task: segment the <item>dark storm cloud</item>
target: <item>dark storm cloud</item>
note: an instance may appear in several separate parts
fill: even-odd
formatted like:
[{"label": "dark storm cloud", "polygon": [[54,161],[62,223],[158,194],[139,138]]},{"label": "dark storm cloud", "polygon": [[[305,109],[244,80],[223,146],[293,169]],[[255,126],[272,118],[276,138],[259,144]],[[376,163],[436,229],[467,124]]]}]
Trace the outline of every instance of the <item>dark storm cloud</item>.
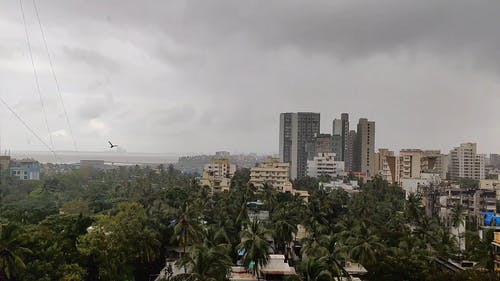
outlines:
[{"label": "dark storm cloud", "polygon": [[[345,110],[352,113],[352,119],[367,117],[377,121],[377,145],[393,148],[420,147],[446,149],[463,141],[477,141],[481,151],[500,151],[497,140],[500,136],[498,105],[500,101],[500,39],[498,35],[500,2],[483,0],[474,1],[456,0],[419,1],[399,0],[335,1],[284,1],[153,1],[112,0],[108,1],[53,1],[37,0],[68,108],[83,149],[100,148],[96,135],[118,138],[129,150],[156,151],[210,151],[216,149],[239,151],[276,152],[278,115],[282,111],[317,111],[322,113],[323,130],[329,133],[331,120]],[[31,111],[23,111],[24,116],[43,132],[32,86],[32,74],[26,51],[18,3],[11,1],[0,4],[0,89],[11,104],[30,104]],[[49,99],[55,92],[30,0],[24,1],[29,31],[32,37],[43,93]],[[25,136],[14,127],[6,133],[12,144],[26,150],[33,146],[14,141]],[[53,116],[48,116],[55,130],[65,129],[65,124]],[[50,105],[53,113],[60,117],[61,107],[55,100]],[[65,148],[72,143],[60,133],[61,138],[55,142]],[[0,117],[10,117],[3,111]]]}]

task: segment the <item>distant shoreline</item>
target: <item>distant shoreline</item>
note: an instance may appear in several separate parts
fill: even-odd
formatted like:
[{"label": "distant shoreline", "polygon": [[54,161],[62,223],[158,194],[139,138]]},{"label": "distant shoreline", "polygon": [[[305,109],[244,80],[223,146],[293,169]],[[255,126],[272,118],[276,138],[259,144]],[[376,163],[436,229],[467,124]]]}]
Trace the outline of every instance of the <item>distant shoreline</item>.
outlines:
[{"label": "distant shoreline", "polygon": [[176,154],[172,153],[165,154],[157,153],[124,152],[85,152],[63,151],[56,151],[57,159],[55,159],[53,153],[42,151],[10,151],[10,157],[18,159],[31,158],[43,163],[68,164],[78,163],[82,160],[104,160],[105,162],[129,164],[175,164],[178,160],[180,156]]}]

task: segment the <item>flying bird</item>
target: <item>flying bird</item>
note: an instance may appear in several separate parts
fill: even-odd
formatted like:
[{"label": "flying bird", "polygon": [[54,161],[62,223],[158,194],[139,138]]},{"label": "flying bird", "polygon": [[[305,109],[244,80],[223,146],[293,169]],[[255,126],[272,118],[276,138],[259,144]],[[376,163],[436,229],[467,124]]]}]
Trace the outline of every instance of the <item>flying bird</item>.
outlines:
[{"label": "flying bird", "polygon": [[110,144],[110,148],[118,147],[118,145],[116,145],[112,144],[109,140],[108,143]]}]

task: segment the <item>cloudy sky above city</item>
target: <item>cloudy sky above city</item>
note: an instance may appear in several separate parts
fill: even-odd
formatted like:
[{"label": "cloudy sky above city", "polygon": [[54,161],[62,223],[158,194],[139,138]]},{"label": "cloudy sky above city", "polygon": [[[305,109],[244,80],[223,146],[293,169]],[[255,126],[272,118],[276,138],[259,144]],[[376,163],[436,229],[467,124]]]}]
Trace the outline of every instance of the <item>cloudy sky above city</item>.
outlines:
[{"label": "cloudy sky above city", "polygon": [[[331,133],[331,120],[344,112],[351,113],[351,129],[361,116],[376,121],[376,147],[401,148],[433,148],[445,150],[467,141],[477,142],[480,153],[500,152],[500,38],[498,34],[500,1],[460,0],[408,1],[404,0],[326,1],[139,1],[37,0],[38,10],[79,150],[106,150],[108,138],[129,151],[152,152],[210,152],[218,150],[265,153],[278,152],[279,112],[312,111],[322,113],[322,131]],[[3,1],[0,5],[0,95],[48,144],[49,138],[28,52],[22,15],[18,1]],[[28,31],[50,130],[56,150],[72,150],[73,144],[45,51],[32,0],[23,0]],[[44,146],[0,103],[0,129],[2,149],[25,150],[45,150]]]}]

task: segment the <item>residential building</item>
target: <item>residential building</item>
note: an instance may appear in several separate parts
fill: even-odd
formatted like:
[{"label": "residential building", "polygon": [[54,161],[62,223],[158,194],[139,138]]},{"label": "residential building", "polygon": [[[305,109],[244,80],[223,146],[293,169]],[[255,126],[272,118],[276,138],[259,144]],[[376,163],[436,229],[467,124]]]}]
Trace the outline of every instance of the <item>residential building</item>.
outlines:
[{"label": "residential building", "polygon": [[217,158],[228,159],[230,156],[230,152],[226,151],[216,151],[215,153],[215,157]]},{"label": "residential building", "polygon": [[365,118],[360,118],[357,127],[356,140],[354,144],[353,159],[353,170],[360,173],[366,175],[369,179],[372,175],[372,167],[374,159],[375,147],[375,122],[369,121]]},{"label": "residential building", "polygon": [[342,113],[340,119],[334,119],[333,124],[332,135],[333,137],[338,136],[340,144],[339,145],[339,150],[334,152],[337,154],[337,159],[341,161],[345,161],[348,153],[349,133],[350,126],[349,128],[349,117],[348,113]]},{"label": "residential building", "polygon": [[336,161],[336,157],[335,153],[318,153],[313,160],[309,160],[307,164],[307,175],[311,177],[329,176],[332,179],[336,178],[340,176],[345,176],[344,167],[344,161]]},{"label": "residential building", "polygon": [[421,171],[424,173],[430,173],[439,174],[441,179],[446,179],[447,177],[449,161],[448,160],[448,155],[441,154],[440,150],[422,150],[421,167]]},{"label": "residential building", "polygon": [[399,167],[398,163],[399,163],[398,159],[395,155],[394,152],[387,149],[379,149],[379,151],[374,154],[373,170],[372,174],[381,176],[381,178],[391,183],[395,183],[399,182]]},{"label": "residential building", "polygon": [[439,150],[404,149],[400,151],[399,160],[399,173],[400,179],[417,179],[421,178],[421,173],[427,173],[438,174],[441,179],[446,179],[448,171],[448,156],[441,154]]},{"label": "residential building", "polygon": [[484,179],[480,180],[479,185],[479,189],[488,190],[493,190],[497,192],[497,200],[499,200],[500,202],[500,174],[499,176],[498,174],[496,179]]},{"label": "residential building", "polygon": [[38,161],[31,159],[25,159],[21,160],[11,160],[9,171],[10,175],[18,177],[21,180],[40,180],[40,165]]},{"label": "residential building", "polygon": [[340,135],[333,135],[332,138],[332,152],[336,154],[336,159],[340,161],[344,161],[345,160],[340,160],[344,158],[339,156],[345,155],[344,154],[342,146],[342,136]]},{"label": "residential building", "polygon": [[416,194],[424,188],[428,187],[437,186],[441,183],[441,179],[439,174],[429,173],[421,173],[420,178],[408,178],[400,179],[399,183],[402,188],[405,192],[406,199],[411,193]]},{"label": "residential building", "polygon": [[236,165],[230,163],[228,159],[222,158],[213,158],[211,163],[207,164],[204,166],[202,179],[200,181],[201,186],[206,186],[210,188],[214,192],[225,191],[229,191],[231,179],[236,171]]},{"label": "residential building", "polygon": [[320,113],[304,112],[299,112],[297,113],[281,113],[280,118],[279,152],[280,156],[280,161],[290,163],[290,174],[292,179],[303,177],[306,175],[308,154],[306,148],[307,144],[314,142],[316,137],[320,132]]},{"label": "residential building", "polygon": [[270,158],[265,162],[256,167],[251,168],[250,181],[248,182],[258,188],[262,188],[264,184],[268,184],[275,188],[279,191],[284,192],[293,192],[292,185],[290,181],[290,164],[288,163],[281,162],[276,159]]},{"label": "residential building", "polygon": [[422,154],[422,150],[418,149],[404,149],[400,151],[399,162],[400,180],[405,179],[416,179],[420,178],[422,170],[421,171]]},{"label": "residential building", "polygon": [[353,171],[353,165],[354,151],[355,141],[357,137],[357,134],[355,130],[350,130],[347,139],[347,153],[345,156],[345,163],[346,171],[350,172]]},{"label": "residential building", "polygon": [[315,137],[315,138],[313,142],[306,145],[306,149],[308,154],[308,160],[312,160],[318,153],[333,153],[334,151],[334,144],[333,140],[332,135],[328,134],[320,134]]},{"label": "residential building", "polygon": [[454,180],[462,178],[476,179],[477,180],[485,179],[485,154],[477,154],[477,143],[464,143],[450,151],[450,166],[449,171],[450,175],[450,179]]},{"label": "residential building", "polygon": [[489,164],[495,168],[498,169],[500,169],[500,154],[490,154],[489,160]]}]

